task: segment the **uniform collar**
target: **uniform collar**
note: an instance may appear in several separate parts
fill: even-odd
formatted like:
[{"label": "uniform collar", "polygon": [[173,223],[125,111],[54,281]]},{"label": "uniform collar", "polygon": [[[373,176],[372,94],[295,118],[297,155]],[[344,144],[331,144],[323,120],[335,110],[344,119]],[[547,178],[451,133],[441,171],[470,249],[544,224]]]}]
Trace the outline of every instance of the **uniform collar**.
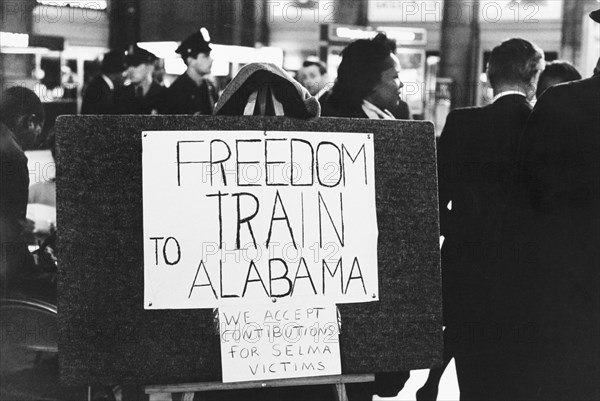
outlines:
[{"label": "uniform collar", "polygon": [[114,90],[115,87],[113,82],[107,75],[103,74],[102,73],[101,77],[109,87],[111,89],[109,90]]}]

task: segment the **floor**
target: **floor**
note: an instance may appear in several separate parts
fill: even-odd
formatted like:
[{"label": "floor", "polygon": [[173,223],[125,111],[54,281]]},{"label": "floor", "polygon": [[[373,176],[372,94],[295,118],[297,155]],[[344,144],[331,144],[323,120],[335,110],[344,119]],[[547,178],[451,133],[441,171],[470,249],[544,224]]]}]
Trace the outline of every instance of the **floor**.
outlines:
[{"label": "floor", "polygon": [[[382,397],[374,396],[373,401],[416,401],[416,392],[420,389],[427,379],[429,373],[429,369],[411,371],[410,378],[401,392],[396,397]],[[450,401],[459,400],[460,393],[456,376],[456,370],[454,360],[451,360],[440,381],[438,397],[438,401]]]}]

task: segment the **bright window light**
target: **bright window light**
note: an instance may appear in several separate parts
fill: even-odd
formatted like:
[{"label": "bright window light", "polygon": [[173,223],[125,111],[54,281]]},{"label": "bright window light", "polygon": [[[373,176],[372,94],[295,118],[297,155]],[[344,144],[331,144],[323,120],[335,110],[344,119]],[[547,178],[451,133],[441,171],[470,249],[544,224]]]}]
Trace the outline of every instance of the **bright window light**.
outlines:
[{"label": "bright window light", "polygon": [[0,45],[3,47],[20,47],[24,48],[28,47],[29,43],[29,34],[18,33],[4,32],[0,32]]},{"label": "bright window light", "polygon": [[42,5],[51,6],[66,7],[81,8],[99,10],[107,10],[108,5],[106,0],[78,1],[71,1],[49,0],[37,0],[37,3]]}]

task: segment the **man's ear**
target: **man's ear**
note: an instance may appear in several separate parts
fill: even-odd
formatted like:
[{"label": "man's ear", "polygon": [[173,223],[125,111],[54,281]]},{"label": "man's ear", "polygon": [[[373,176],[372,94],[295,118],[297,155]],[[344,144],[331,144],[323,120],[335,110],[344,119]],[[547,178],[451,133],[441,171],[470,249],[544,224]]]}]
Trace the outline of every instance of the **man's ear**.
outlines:
[{"label": "man's ear", "polygon": [[38,120],[39,120],[36,114],[30,114],[32,115],[28,115],[24,116],[24,128],[25,128],[29,130],[35,130],[38,125],[39,125]]},{"label": "man's ear", "polygon": [[28,117],[27,122],[27,129],[35,135],[36,141],[38,136],[42,133],[44,123],[43,119],[40,119],[36,114],[32,114]]},{"label": "man's ear", "polygon": [[36,114],[26,114],[18,118],[16,122],[16,131],[17,141],[21,147],[25,150],[29,149],[34,145],[37,138],[41,133],[43,123]]}]

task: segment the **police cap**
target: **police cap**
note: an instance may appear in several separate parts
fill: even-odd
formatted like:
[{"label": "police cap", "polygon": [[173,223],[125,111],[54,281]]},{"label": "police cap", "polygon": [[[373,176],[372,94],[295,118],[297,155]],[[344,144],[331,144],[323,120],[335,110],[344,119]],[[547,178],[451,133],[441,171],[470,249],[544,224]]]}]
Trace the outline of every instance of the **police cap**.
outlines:
[{"label": "police cap", "polygon": [[591,19],[595,21],[596,22],[600,23],[600,9],[593,11],[589,14]]},{"label": "police cap", "polygon": [[101,64],[101,68],[102,72],[107,74],[120,73],[125,70],[124,52],[114,50],[104,54]]},{"label": "police cap", "polygon": [[141,64],[150,64],[157,60],[157,57],[152,53],[136,45],[131,48],[125,53],[125,62],[127,67],[132,66],[138,66]]},{"label": "police cap", "polygon": [[210,46],[210,38],[208,32],[205,27],[200,29],[200,30],[194,33],[182,41],[181,45],[175,50],[184,60],[188,57],[196,57],[200,53],[209,54],[212,50]]}]

